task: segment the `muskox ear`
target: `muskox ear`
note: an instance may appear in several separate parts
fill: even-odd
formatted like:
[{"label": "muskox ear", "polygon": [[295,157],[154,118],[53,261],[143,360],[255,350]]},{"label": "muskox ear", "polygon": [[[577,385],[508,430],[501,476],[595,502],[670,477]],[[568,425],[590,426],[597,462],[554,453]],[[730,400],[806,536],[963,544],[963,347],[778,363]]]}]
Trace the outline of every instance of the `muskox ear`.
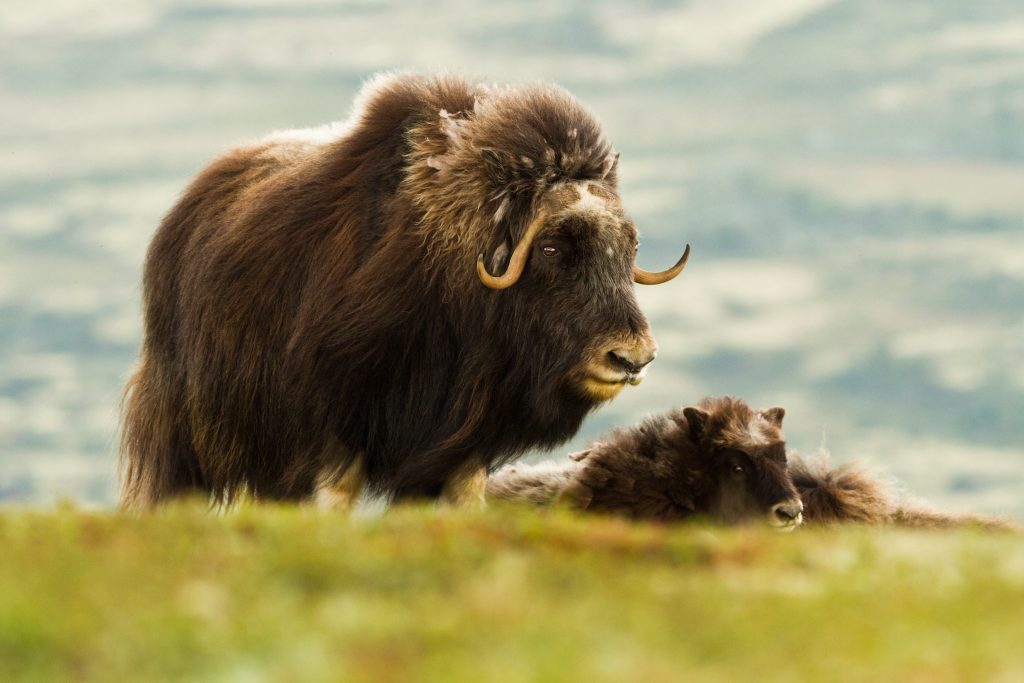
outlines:
[{"label": "muskox ear", "polygon": [[785,409],[781,407],[775,407],[762,411],[762,414],[768,422],[778,428],[782,428],[782,422],[785,415]]},{"label": "muskox ear", "polygon": [[683,412],[687,422],[691,435],[694,440],[699,441],[704,431],[709,414],[705,411],[694,407],[686,407]]}]

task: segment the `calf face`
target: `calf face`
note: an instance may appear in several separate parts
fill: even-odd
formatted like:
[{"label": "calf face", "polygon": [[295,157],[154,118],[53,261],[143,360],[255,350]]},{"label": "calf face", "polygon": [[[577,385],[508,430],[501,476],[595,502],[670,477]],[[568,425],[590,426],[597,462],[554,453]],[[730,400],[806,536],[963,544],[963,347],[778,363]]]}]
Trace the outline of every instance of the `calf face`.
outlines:
[{"label": "calf face", "polygon": [[704,467],[707,512],[714,518],[728,523],[764,519],[770,526],[783,530],[792,530],[802,522],[803,505],[787,469],[785,445],[781,431],[784,409],[776,408],[761,411],[749,408],[746,404],[725,399],[684,410],[693,438],[699,445]]}]

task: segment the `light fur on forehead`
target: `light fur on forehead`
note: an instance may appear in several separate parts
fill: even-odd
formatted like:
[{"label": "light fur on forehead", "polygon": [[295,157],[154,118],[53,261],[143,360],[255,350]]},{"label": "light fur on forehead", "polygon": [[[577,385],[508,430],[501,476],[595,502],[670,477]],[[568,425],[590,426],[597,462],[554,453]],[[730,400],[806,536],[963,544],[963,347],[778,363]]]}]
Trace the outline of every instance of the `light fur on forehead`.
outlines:
[{"label": "light fur on forehead", "polygon": [[[725,397],[717,399],[706,399],[700,406],[709,413],[707,423],[708,435],[712,443],[718,446],[742,449],[750,449],[772,445],[783,441],[783,435],[780,428],[781,418],[771,411],[761,411],[751,408],[741,400]],[[778,424],[772,422],[778,416]]]},{"label": "light fur on forehead", "polygon": [[748,419],[744,419],[739,415],[735,415],[725,423],[721,430],[712,440],[718,445],[745,448],[755,448],[767,446],[782,440],[781,431],[759,412],[751,411]]},{"label": "light fur on forehead", "polygon": [[574,204],[570,207],[572,211],[585,212],[603,212],[608,211],[608,205],[605,199],[591,192],[587,182],[578,182],[574,184],[574,188],[578,194],[578,198]]}]

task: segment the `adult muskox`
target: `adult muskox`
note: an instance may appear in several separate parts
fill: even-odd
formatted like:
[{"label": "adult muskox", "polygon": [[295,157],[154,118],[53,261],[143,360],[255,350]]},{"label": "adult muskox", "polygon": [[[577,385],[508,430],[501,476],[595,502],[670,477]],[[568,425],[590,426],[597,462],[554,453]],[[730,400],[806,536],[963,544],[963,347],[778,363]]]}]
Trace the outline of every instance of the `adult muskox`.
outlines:
[{"label": "adult muskox", "polygon": [[486,89],[453,77],[397,76],[380,77],[365,88],[348,124],[276,135],[225,154],[203,170],[162,222],[148,251],[144,277],[145,336],[139,366],[126,391],[121,457],[123,504],[143,507],[192,490],[226,502],[242,491],[271,500],[315,496],[347,503],[364,485],[378,494],[472,500],[482,497],[486,471],[532,447],[551,447],[574,435],[587,412],[641,379],[657,348],[634,298],[633,283],[658,284],[680,273],[689,251],[670,270],[651,274],[634,266],[638,236],[617,195],[617,158],[592,115],[565,91],[549,85]]}]

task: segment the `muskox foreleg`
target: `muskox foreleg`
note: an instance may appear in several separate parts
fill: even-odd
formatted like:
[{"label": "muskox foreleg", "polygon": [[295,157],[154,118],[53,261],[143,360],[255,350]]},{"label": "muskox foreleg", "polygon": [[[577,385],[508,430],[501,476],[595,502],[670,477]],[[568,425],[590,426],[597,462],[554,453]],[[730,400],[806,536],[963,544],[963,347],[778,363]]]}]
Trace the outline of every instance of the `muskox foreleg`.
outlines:
[{"label": "muskox foreleg", "polygon": [[443,504],[459,507],[483,507],[486,501],[487,469],[479,460],[473,458],[462,465],[454,472],[443,487],[439,500]]},{"label": "muskox foreleg", "polygon": [[365,481],[365,468],[363,456],[357,456],[345,465],[330,465],[323,468],[317,476],[313,497],[313,502],[319,509],[327,511],[348,511],[352,509],[361,494]]}]

